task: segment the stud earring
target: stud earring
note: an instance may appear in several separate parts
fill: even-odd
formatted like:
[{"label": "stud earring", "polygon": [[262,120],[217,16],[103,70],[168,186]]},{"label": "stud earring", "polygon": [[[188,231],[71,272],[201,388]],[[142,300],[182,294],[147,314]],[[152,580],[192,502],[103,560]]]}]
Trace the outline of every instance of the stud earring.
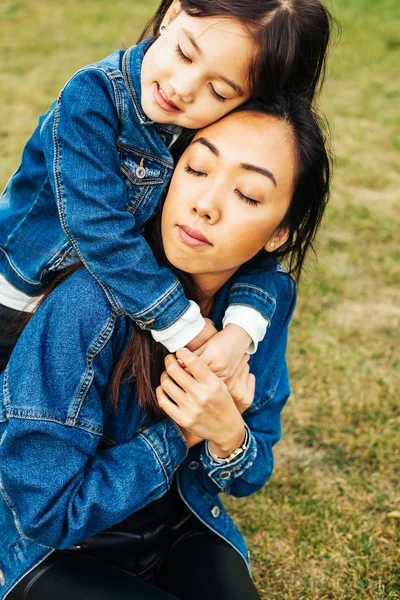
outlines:
[{"label": "stud earring", "polygon": [[160,31],[161,33],[165,31],[166,30],[166,26],[165,25],[161,25],[160,27]]},{"label": "stud earring", "polygon": [[270,242],[269,246],[271,247],[269,248],[274,248],[275,246],[275,242]]}]

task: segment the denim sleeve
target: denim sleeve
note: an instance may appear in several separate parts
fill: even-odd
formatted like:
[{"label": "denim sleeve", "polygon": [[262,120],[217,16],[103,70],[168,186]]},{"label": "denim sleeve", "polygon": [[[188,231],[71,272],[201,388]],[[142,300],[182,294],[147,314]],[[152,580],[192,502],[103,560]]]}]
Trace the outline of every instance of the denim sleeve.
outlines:
[{"label": "denim sleeve", "polygon": [[229,295],[228,300],[229,306],[240,305],[251,307],[257,311],[262,315],[269,325],[275,312],[277,300],[277,291],[275,282],[276,278],[276,274],[275,270],[261,269],[254,269],[248,271],[240,269],[234,279]]},{"label": "denim sleeve", "polygon": [[[288,372],[285,357],[289,322],[295,306],[296,296],[293,282],[286,286],[281,284],[277,295],[279,299],[277,311],[269,333],[250,360],[250,370],[256,375],[256,386],[253,404],[243,415],[249,436],[247,448],[236,460],[224,465],[215,462],[204,444],[201,455],[202,469],[199,476],[212,481],[220,490],[237,497],[246,496],[256,491],[270,479],[274,466],[273,447],[281,437],[280,414],[290,395]],[[287,275],[278,275],[288,280]]]},{"label": "denim sleeve", "polygon": [[144,330],[150,325],[152,329],[161,330],[173,324],[190,307],[177,276],[165,267],[160,267],[146,241],[140,233],[135,213],[127,210],[129,203],[126,186],[120,174],[120,160],[116,145],[120,123],[117,112],[118,98],[114,101],[114,92],[111,82],[100,69],[87,69],[77,73],[64,88],[55,106],[53,115],[44,122],[41,131],[50,181],[57,202],[61,223],[76,252],[88,270],[102,286],[114,307],[122,308]]},{"label": "denim sleeve", "polygon": [[[4,375],[2,390],[3,400],[7,413],[7,423],[0,442],[0,490],[12,512],[17,526],[23,536],[48,547],[64,549],[95,533],[115,524],[162,495],[170,488],[174,473],[187,455],[187,445],[178,427],[169,418],[158,422],[141,432],[132,430],[132,437],[117,445],[112,440],[98,447],[103,430],[103,403],[108,402],[106,393],[116,357],[115,350],[122,347],[119,335],[113,332],[113,323],[105,318],[105,312],[94,289],[87,286],[75,303],[72,298],[59,299],[57,312],[43,305],[33,317],[21,335]],[[73,297],[73,289],[68,288],[69,295]]]}]

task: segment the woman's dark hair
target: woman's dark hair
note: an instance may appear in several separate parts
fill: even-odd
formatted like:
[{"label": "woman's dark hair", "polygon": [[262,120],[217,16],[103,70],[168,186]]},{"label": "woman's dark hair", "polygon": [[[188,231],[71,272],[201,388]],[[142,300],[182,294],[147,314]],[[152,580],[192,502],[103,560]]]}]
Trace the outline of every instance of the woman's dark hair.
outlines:
[{"label": "woman's dark hair", "polygon": [[[274,253],[267,253],[263,250],[247,264],[251,267],[259,268],[264,265],[266,256],[286,261],[288,270],[298,281],[307,252],[311,248],[329,196],[330,176],[330,159],[319,121],[309,103],[295,98],[285,97],[268,106],[253,102],[238,108],[234,112],[247,112],[273,118],[285,123],[292,135],[295,157],[295,171],[291,204],[280,226],[288,228],[290,233],[287,242]],[[167,351],[161,344],[155,342],[150,333],[134,325],[130,339],[125,350],[113,371],[111,399],[113,405],[117,410],[118,394],[121,383],[136,379],[139,402],[144,411],[155,420],[165,417],[158,405],[155,390],[159,383],[161,374],[164,370],[164,361]],[[163,248],[161,232],[161,209],[156,216],[147,223],[144,234],[159,264],[168,267],[177,274],[183,286],[187,298],[199,302],[199,292],[190,276],[174,267],[167,259]],[[47,289],[45,297],[70,274],[82,265],[78,264],[60,273]],[[175,158],[181,155],[190,142],[195,132],[187,132],[179,141],[179,146],[175,145]]]},{"label": "woman's dark hair", "polygon": [[[218,16],[235,18],[249,28],[258,49],[257,57],[250,68],[249,79],[253,97],[267,102],[281,94],[294,94],[311,102],[322,85],[324,79],[326,54],[333,19],[325,6],[318,0],[180,0],[182,10],[190,16],[197,17]],[[173,0],[162,0],[158,10],[147,24],[140,39],[148,35],[158,35],[161,23]]]}]

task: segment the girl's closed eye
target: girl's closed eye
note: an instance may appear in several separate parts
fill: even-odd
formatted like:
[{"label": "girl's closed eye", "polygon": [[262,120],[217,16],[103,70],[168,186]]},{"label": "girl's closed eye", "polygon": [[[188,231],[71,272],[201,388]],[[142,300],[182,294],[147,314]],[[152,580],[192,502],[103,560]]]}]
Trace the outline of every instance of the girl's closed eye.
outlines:
[{"label": "girl's closed eye", "polygon": [[227,99],[216,92],[216,91],[211,83],[209,83],[208,86],[211,94],[217,101],[221,102],[225,102]]},{"label": "girl's closed eye", "polygon": [[188,163],[184,168],[185,171],[189,174],[196,177],[207,177],[207,174],[204,172],[193,169]]},{"label": "girl's closed eye", "polygon": [[179,58],[179,59],[188,64],[190,64],[193,62],[189,57],[185,55],[178,43],[178,45],[176,47],[176,52]]},{"label": "girl's closed eye", "polygon": [[244,195],[240,190],[236,189],[234,191],[235,193],[242,201],[247,203],[253,206],[257,206],[261,203],[260,202],[249,197]]}]

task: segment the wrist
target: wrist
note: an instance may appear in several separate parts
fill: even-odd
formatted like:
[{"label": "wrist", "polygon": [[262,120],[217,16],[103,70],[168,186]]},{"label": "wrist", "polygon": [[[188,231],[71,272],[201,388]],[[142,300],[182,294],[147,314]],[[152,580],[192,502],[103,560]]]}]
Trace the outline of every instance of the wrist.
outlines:
[{"label": "wrist", "polygon": [[235,344],[237,344],[244,349],[243,352],[245,352],[253,342],[252,337],[240,326],[234,323],[229,323],[224,326],[224,331],[232,332],[235,337]]},{"label": "wrist", "polygon": [[246,437],[246,432],[243,420],[241,426],[237,431],[236,430],[234,435],[227,439],[222,442],[214,443],[216,442],[210,441],[208,443],[210,452],[214,455],[219,458],[225,458],[229,457],[232,452],[239,448],[244,444]]}]

